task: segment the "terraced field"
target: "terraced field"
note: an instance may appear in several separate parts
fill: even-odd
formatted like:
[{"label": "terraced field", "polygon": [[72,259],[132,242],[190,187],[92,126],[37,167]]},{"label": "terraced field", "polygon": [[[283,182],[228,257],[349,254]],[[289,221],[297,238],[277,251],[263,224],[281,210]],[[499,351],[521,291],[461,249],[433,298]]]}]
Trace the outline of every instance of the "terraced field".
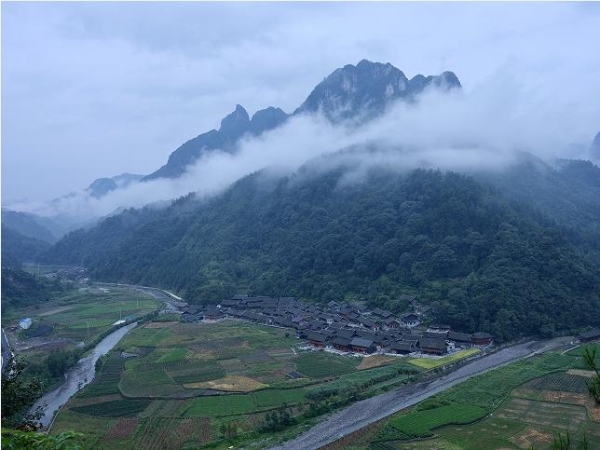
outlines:
[{"label": "terraced field", "polygon": [[224,321],[217,323],[186,324],[171,322],[151,322],[130,332],[105,359],[96,379],[69,402],[59,415],[51,432],[79,427],[80,420],[86,433],[86,448],[170,448],[195,447],[210,443],[232,443],[255,438],[265,426],[267,414],[288,414],[298,420],[304,420],[323,413],[335,406],[356,399],[358,395],[369,395],[382,388],[403,383],[420,372],[416,367],[404,363],[401,358],[378,357],[369,362],[367,358],[343,356],[325,352],[301,352],[294,333],[281,329],[236,321]]}]

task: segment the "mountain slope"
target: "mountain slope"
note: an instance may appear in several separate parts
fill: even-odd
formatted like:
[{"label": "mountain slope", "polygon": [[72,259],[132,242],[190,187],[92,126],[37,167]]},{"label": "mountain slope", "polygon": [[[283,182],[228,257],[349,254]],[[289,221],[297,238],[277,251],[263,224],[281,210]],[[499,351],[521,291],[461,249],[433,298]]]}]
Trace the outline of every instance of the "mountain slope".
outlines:
[{"label": "mountain slope", "polygon": [[144,176],[127,173],[123,173],[123,174],[108,178],[101,178],[94,180],[86,190],[89,194],[91,196],[95,198],[100,198],[112,191],[117,189],[126,187],[141,180]]},{"label": "mountain slope", "polygon": [[212,130],[188,141],[175,150],[169,157],[167,164],[148,176],[144,177],[142,181],[146,181],[159,178],[175,178],[181,176],[189,165],[193,163],[204,154],[213,150],[221,150],[232,153],[235,149],[235,143],[244,135],[248,134],[257,136],[282,124],[289,117],[281,109],[270,107],[256,112],[251,120],[243,106],[237,105],[235,110],[221,121],[220,130]]},{"label": "mountain slope", "polygon": [[570,329],[600,320],[597,287],[600,271],[561,236],[549,220],[521,205],[518,211],[498,193],[463,175],[419,170],[403,175],[378,170],[363,183],[341,187],[351,168],[343,167],[322,174],[305,168],[298,176],[269,182],[259,175],[243,178],[223,195],[201,203],[192,196],[182,199],[163,211],[131,211],[110,219],[90,231],[71,234],[50,250],[46,257],[56,262],[74,262],[83,257],[95,276],[108,280],[155,284],[179,290],[192,302],[212,302],[243,289],[274,295],[295,295],[323,301],[357,296],[397,311],[407,307],[398,300],[401,293],[416,293],[433,307],[438,319],[466,330],[484,329],[493,332],[499,340],[534,332],[550,335],[554,329]]},{"label": "mountain slope", "polygon": [[524,204],[530,205],[555,222],[562,232],[571,242],[590,254],[600,266],[600,168],[588,161],[574,160],[559,160],[552,166],[530,155],[523,155],[521,162],[505,172],[476,177],[483,182],[490,183],[499,189],[509,198]]},{"label": "mountain slope", "polygon": [[12,229],[17,231],[24,236],[37,239],[49,243],[55,243],[56,238],[50,230],[41,222],[41,218],[31,214],[13,211],[3,208],[1,214],[2,224]]},{"label": "mountain slope", "polygon": [[1,229],[2,247],[2,266],[5,266],[4,261],[6,260],[10,265],[14,265],[14,262],[33,262],[37,260],[39,254],[47,250],[52,245],[45,241],[26,236],[11,228],[2,223]]}]

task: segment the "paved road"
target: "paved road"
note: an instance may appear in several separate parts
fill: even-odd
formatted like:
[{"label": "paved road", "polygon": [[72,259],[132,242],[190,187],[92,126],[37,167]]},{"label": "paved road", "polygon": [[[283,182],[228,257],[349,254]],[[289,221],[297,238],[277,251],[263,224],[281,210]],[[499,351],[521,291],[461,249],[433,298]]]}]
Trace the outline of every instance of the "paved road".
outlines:
[{"label": "paved road", "polygon": [[447,389],[474,376],[536,353],[540,353],[566,344],[570,338],[560,338],[555,340],[540,342],[532,341],[503,349],[495,353],[476,359],[472,362],[444,376],[432,381],[418,383],[402,387],[393,391],[356,403],[331,417],[293,440],[273,448],[272,450],[311,450],[320,448],[364,427]]}]

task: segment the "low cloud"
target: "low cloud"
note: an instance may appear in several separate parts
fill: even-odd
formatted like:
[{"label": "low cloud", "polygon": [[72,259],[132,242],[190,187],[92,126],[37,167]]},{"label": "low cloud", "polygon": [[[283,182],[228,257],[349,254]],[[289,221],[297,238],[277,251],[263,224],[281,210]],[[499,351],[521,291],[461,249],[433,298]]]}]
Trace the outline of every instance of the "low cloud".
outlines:
[{"label": "low cloud", "polygon": [[459,91],[443,93],[433,89],[426,91],[415,104],[398,102],[379,118],[362,126],[334,125],[318,115],[295,116],[283,126],[259,137],[243,139],[234,155],[216,150],[204,155],[179,179],[161,179],[129,186],[98,199],[81,192],[50,203],[26,203],[10,205],[13,209],[32,212],[46,216],[95,217],[107,215],[122,207],[139,207],[152,203],[168,201],[191,192],[204,196],[215,195],[246,175],[269,167],[281,174],[292,173],[309,160],[313,168],[329,169],[332,164],[351,163],[357,171],[345,181],[361,179],[360,173],[374,166],[405,170],[422,167],[465,172],[503,169],[514,162],[517,152],[529,152],[545,160],[557,158],[585,158],[590,141],[600,122],[600,106],[581,108],[540,97],[531,92],[524,92],[510,75],[499,74],[467,92]]}]

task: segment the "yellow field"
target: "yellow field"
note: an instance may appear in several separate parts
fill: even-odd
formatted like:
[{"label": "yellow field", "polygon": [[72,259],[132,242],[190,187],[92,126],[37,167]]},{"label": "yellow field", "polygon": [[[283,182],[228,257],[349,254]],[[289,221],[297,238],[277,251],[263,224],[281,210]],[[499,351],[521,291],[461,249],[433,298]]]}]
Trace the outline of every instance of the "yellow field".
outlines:
[{"label": "yellow field", "polygon": [[242,376],[227,376],[227,377],[212,381],[184,384],[183,387],[190,389],[211,389],[232,392],[251,392],[261,388],[267,387],[267,385],[248,377]]},{"label": "yellow field", "polygon": [[412,358],[407,360],[407,362],[421,368],[426,369],[432,369],[453,362],[469,357],[480,352],[480,349],[476,348],[460,351],[455,353],[439,359],[419,358]]}]

